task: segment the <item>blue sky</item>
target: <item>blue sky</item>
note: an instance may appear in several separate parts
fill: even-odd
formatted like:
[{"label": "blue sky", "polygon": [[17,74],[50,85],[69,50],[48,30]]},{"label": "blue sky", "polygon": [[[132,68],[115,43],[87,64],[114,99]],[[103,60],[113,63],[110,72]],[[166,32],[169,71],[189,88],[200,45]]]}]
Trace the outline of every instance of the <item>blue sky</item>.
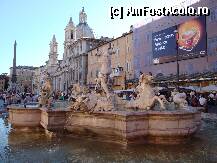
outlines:
[{"label": "blue sky", "polygon": [[165,6],[174,5],[173,1],[161,0],[0,0],[0,74],[5,72],[9,73],[9,69],[12,65],[13,55],[13,45],[15,38],[17,41],[17,65],[38,66],[43,65],[48,58],[49,48],[49,43],[52,38],[53,34],[55,34],[59,45],[59,59],[62,59],[64,36],[64,29],[68,22],[70,17],[72,17],[74,23],[77,24],[78,20],[79,11],[84,7],[87,14],[87,22],[94,32],[96,37],[105,36],[112,37],[116,37],[129,30],[129,26],[143,21],[146,17],[125,17],[124,20],[117,19],[113,20],[110,19],[110,7],[125,7],[125,9],[130,6],[137,7],[141,7],[146,6],[154,8],[158,8]]}]

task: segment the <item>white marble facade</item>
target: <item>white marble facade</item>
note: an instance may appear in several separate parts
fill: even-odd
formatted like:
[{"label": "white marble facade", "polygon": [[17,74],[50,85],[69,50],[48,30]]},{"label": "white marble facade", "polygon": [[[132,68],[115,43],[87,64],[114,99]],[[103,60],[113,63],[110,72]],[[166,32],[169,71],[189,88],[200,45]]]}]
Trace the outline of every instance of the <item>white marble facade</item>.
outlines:
[{"label": "white marble facade", "polygon": [[49,60],[46,63],[46,70],[51,76],[53,80],[53,91],[62,91],[67,93],[68,88],[75,83],[86,84],[87,70],[87,52],[92,48],[96,46],[106,40],[99,39],[95,39],[94,35],[92,30],[87,23],[87,15],[84,10],[83,7],[79,14],[79,22],[76,27],[71,17],[65,29],[64,51],[62,60],[58,60],[58,44],[54,35],[50,44]]}]

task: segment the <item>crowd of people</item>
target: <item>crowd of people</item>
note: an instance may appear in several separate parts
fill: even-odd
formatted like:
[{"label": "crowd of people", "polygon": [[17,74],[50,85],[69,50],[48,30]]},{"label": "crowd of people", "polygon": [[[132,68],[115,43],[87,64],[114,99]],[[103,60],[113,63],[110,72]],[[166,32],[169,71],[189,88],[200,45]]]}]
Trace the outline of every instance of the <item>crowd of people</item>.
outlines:
[{"label": "crowd of people", "polygon": [[[210,93],[197,93],[193,91],[191,91],[188,95],[187,93],[187,97],[186,101],[187,100],[189,105],[194,107],[198,107],[199,106],[204,107],[207,111],[210,108],[212,108],[216,106],[217,106],[217,93],[212,92]],[[216,110],[217,112],[217,109]]]},{"label": "crowd of people", "polygon": [[[27,103],[38,102],[39,100],[40,95],[36,94],[28,93],[17,93],[5,92],[1,92],[0,95],[0,100],[4,100],[2,101],[6,104],[4,105],[17,104],[23,104]],[[56,100],[67,100],[68,98],[68,94],[63,92],[57,91],[58,92],[53,92],[52,95],[53,99]]]},{"label": "crowd of people", "polygon": [[[206,110],[207,112],[208,108],[213,108],[216,112],[217,113],[217,108],[214,107],[217,106],[217,93],[213,92],[207,92],[201,93],[193,91],[185,90],[183,90],[179,92],[184,92],[186,95],[186,101],[187,101],[189,106],[196,107],[204,107]],[[123,91],[123,92],[118,94],[119,96],[126,100],[135,100],[137,96],[137,93],[132,91]],[[156,96],[164,95],[168,102],[173,102],[172,91],[175,91],[173,90],[165,89],[162,91],[156,91]]]},{"label": "crowd of people", "polygon": [[39,96],[34,94],[28,93],[13,93],[7,92],[3,92],[1,93],[0,94],[0,99],[3,100],[6,105],[14,104],[18,104],[32,102],[38,102],[38,98]]},{"label": "crowd of people", "polygon": [[[215,108],[216,105],[217,107],[217,93],[212,92],[210,93],[200,93],[192,91],[180,91],[186,93],[186,99],[188,103],[189,106],[196,107],[202,107],[206,108],[207,111],[208,109],[209,108]],[[15,104],[24,104],[34,102],[38,102],[39,100],[40,95],[36,94],[26,93],[17,93],[4,92],[0,93],[0,100],[3,100],[6,105]],[[65,92],[57,91],[52,93],[52,97],[54,101],[61,100],[63,101],[68,100],[68,99],[70,96],[71,95]],[[164,91],[158,91],[156,94],[157,96],[162,95],[164,95],[167,100],[167,101],[172,102],[173,100],[172,95],[172,91],[174,90],[170,90],[166,88],[165,87]],[[119,93],[118,95],[124,99],[127,100],[135,100],[137,96],[136,92],[129,92],[125,91],[125,93]],[[216,111],[217,114],[217,108],[215,109]]]}]

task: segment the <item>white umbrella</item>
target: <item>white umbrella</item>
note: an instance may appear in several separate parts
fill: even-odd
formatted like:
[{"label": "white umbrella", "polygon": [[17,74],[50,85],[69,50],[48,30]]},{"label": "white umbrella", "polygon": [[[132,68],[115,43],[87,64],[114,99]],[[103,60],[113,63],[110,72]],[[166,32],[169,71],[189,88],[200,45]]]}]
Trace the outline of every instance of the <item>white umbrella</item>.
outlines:
[{"label": "white umbrella", "polygon": [[201,90],[204,91],[209,91],[207,92],[211,91],[209,92],[213,91],[217,91],[217,86],[215,85],[208,85],[210,86],[202,87]]},{"label": "white umbrella", "polygon": [[200,88],[197,86],[192,86],[184,87],[180,86],[180,88],[189,89],[189,90],[198,91]]}]

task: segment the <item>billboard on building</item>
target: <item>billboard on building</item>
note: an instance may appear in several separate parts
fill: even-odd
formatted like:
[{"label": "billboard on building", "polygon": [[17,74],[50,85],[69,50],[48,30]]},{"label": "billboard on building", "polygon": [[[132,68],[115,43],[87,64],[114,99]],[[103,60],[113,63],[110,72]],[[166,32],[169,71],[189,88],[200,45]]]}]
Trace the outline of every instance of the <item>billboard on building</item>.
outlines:
[{"label": "billboard on building", "polygon": [[205,16],[202,16],[197,18],[189,20],[176,26],[171,27],[161,31],[153,33],[152,36],[152,45],[153,59],[153,63],[156,64],[174,61],[177,59],[177,55],[179,56],[179,60],[188,59],[203,56],[205,56],[207,52],[206,41],[207,40],[206,33],[206,23]]},{"label": "billboard on building", "polygon": [[152,36],[152,43],[153,59],[153,63],[155,64],[167,62],[173,61],[176,57],[177,52],[176,35],[176,31],[177,27],[176,26],[172,26],[174,27],[171,27],[161,31],[153,33]]},{"label": "billboard on building", "polygon": [[178,25],[177,27],[178,35],[178,49],[179,59],[187,59],[201,56],[205,56],[207,52],[206,42],[207,38],[206,33],[206,23],[205,16],[202,16],[195,19],[190,20]]}]

